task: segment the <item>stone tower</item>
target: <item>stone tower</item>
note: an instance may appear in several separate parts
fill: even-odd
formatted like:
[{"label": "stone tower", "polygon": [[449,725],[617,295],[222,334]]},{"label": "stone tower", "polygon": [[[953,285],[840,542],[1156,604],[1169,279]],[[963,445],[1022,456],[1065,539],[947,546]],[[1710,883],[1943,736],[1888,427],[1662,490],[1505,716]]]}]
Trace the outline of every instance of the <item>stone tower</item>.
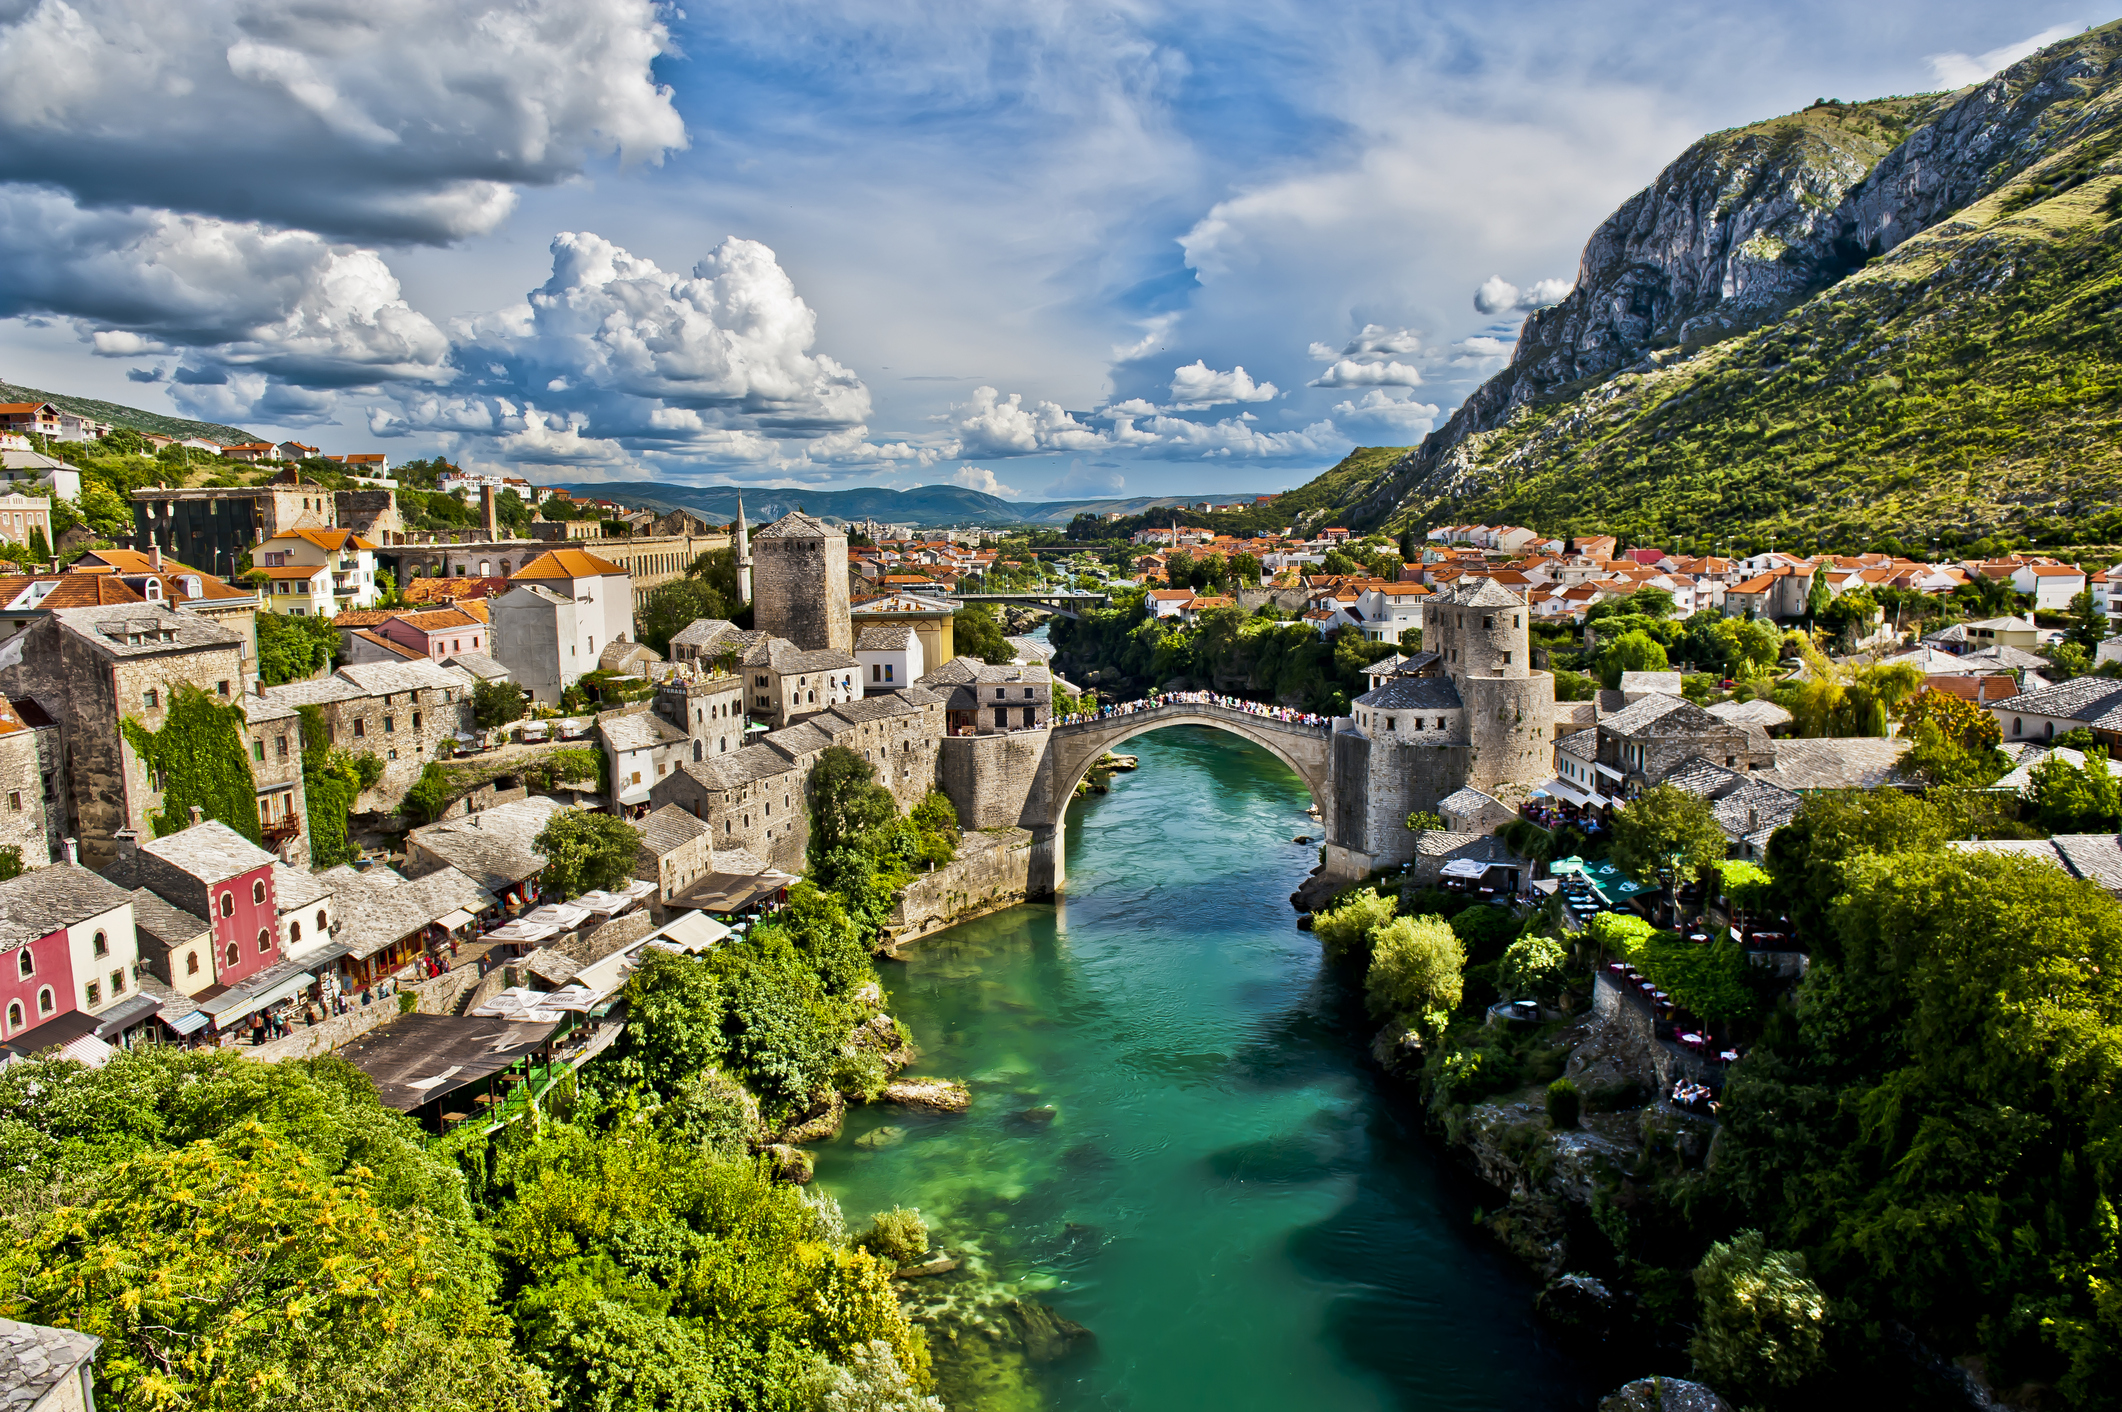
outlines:
[{"label": "stone tower", "polygon": [[1450,615],[1450,626],[1438,639],[1450,647],[1450,658],[1442,665],[1458,687],[1463,705],[1466,741],[1470,751],[1465,784],[1487,792],[1507,782],[1536,783],[1551,773],[1554,703],[1552,675],[1530,670],[1529,607],[1517,594],[1485,578],[1469,591],[1464,589],[1437,605],[1438,616]]},{"label": "stone tower", "polygon": [[804,650],[835,650],[851,654],[853,647],[848,569],[848,543],[844,534],[798,511],[762,528],[751,547],[756,557],[753,575],[754,628],[791,641]]},{"label": "stone tower", "polygon": [[753,600],[752,570],[753,562],[750,551],[741,493],[737,497],[734,549],[738,597],[740,604]]}]

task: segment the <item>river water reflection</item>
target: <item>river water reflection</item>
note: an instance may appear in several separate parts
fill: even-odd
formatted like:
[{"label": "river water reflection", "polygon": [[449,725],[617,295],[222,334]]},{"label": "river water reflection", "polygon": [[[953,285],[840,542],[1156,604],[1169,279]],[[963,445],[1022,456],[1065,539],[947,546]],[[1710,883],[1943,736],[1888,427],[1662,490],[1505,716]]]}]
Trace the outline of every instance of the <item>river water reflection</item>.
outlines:
[{"label": "river water reflection", "polygon": [[1286,898],[1316,859],[1291,837],[1320,832],[1301,782],[1265,752],[1218,732],[1181,726],[1135,738],[1141,770],[1116,776],[1112,795],[1077,802],[1068,821],[1069,892],[1061,906],[1025,906],[942,933],[884,972],[894,1007],[924,1051],[915,1071],[969,1079],[973,1111],[946,1119],[864,1108],[818,1156],[818,1179],[857,1224],[894,1203],[922,1208],[940,1244],[1095,1332],[1097,1352],[1041,1370],[1043,1400],[1056,1409],[1537,1409],[1590,1407],[1595,1389],[1534,1327],[1528,1280],[1471,1225],[1473,1192],[1420,1137],[1411,1105],[1362,1062],[1368,1031],[1338,983],[1323,975],[1312,936],[1295,930]]}]

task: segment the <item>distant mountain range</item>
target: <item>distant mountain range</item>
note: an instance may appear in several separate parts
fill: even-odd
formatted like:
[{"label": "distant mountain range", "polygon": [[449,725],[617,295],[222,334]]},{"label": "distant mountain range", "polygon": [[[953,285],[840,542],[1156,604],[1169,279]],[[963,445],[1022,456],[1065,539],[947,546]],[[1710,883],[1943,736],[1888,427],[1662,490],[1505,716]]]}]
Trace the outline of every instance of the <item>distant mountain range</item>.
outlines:
[{"label": "distant mountain range", "polygon": [[65,411],[120,427],[180,438],[202,437],[225,445],[257,441],[262,439],[240,428],[185,419],[105,401],[46,391],[41,389],[0,381],[0,402],[48,402]]},{"label": "distant mountain range", "polygon": [[1139,515],[1150,509],[1199,503],[1199,498],[1172,496],[1033,502],[1017,502],[961,487],[934,485],[905,490],[858,488],[838,490],[793,490],[719,485],[689,486],[655,482],[619,482],[562,486],[572,494],[655,510],[687,509],[712,519],[733,519],[741,490],[747,521],[771,520],[797,509],[820,518],[842,522],[866,520],[929,527],[963,526],[1066,525],[1079,513]]}]

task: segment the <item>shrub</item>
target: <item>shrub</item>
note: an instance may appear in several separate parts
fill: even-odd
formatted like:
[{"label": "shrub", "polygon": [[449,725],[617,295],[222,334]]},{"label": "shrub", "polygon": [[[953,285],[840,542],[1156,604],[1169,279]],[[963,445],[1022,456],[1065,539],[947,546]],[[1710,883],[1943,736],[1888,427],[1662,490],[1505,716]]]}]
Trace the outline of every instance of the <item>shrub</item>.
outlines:
[{"label": "shrub", "polygon": [[1458,1005],[1463,993],[1464,949],[1449,925],[1436,918],[1401,918],[1380,929],[1374,936],[1374,950],[1366,977],[1366,1003],[1372,1015],[1431,1030],[1439,1029],[1441,1018]]},{"label": "shrub", "polygon": [[898,1268],[915,1264],[929,1249],[928,1229],[918,1209],[894,1206],[893,1211],[875,1214],[870,1229],[857,1241],[860,1246]]},{"label": "shrub", "polygon": [[1689,1348],[1699,1374],[1730,1395],[1752,1395],[1764,1388],[1788,1388],[1823,1366],[1827,1304],[1822,1290],[1807,1277],[1804,1257],[1794,1252],[1770,1251],[1761,1232],[1749,1230],[1713,1246],[1694,1272],[1699,1304],[1698,1333]]},{"label": "shrub", "polygon": [[1557,1129],[1573,1129],[1579,1125],[1581,1106],[1580,1095],[1574,1083],[1568,1077],[1561,1077],[1549,1084],[1546,1090],[1546,1109],[1551,1125]]},{"label": "shrub", "polygon": [[1352,960],[1367,963],[1370,956],[1372,935],[1394,919],[1395,904],[1369,887],[1346,895],[1340,906],[1315,915],[1313,929],[1329,962]]},{"label": "shrub", "polygon": [[1535,935],[1522,937],[1505,950],[1497,972],[1497,985],[1514,998],[1525,996],[1552,996],[1561,989],[1567,956],[1561,944],[1553,938]]}]

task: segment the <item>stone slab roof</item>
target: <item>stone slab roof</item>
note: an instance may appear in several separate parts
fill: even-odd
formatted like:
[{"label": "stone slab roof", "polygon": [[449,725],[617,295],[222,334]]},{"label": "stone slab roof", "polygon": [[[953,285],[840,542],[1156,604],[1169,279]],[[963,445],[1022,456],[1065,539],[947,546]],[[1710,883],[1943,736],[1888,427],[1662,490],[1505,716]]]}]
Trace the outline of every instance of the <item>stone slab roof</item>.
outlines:
[{"label": "stone slab roof", "polygon": [[2093,728],[2113,730],[2122,729],[2122,680],[2087,676],[2029,691],[1993,704],[1992,711],[2000,713],[2021,713],[2076,720]]},{"label": "stone slab roof", "polygon": [[1795,718],[1790,711],[1770,700],[1757,699],[1747,702],[1725,701],[1706,708],[1709,714],[1730,722],[1770,729],[1791,723]]},{"label": "stone slab roof", "polygon": [[445,660],[445,667],[457,668],[483,681],[509,679],[510,671],[487,653],[457,653]]},{"label": "stone slab roof", "polygon": [[77,1369],[95,1356],[102,1342],[99,1338],[72,1330],[0,1319],[0,1412],[30,1412],[69,1379],[78,1377]]},{"label": "stone slab roof", "polygon": [[616,751],[630,751],[677,743],[689,739],[689,735],[650,712],[644,711],[600,721],[597,728],[609,748]]},{"label": "stone slab roof", "polygon": [[1906,738],[1787,739],[1775,742],[1775,767],[1755,772],[1755,777],[1790,790],[1807,791],[1830,789],[1870,788],[1898,782],[1898,763],[1911,744]]},{"label": "stone slab roof", "polygon": [[2059,835],[2046,839],[2016,840],[1953,840],[1947,845],[1955,850],[2028,857],[2064,868],[2074,876],[2094,883],[2113,894],[2122,895],[2122,839],[2112,834]]},{"label": "stone slab roof", "polygon": [[1354,703],[1369,709],[1386,710],[1409,709],[1459,709],[1462,703],[1456,684],[1446,676],[1425,677],[1395,676],[1373,690],[1357,698]]},{"label": "stone slab roof", "polygon": [[273,868],[274,892],[278,910],[284,913],[306,907],[332,896],[333,888],[315,874],[276,861]]},{"label": "stone slab roof", "polygon": [[1469,787],[1463,787],[1437,803],[1437,812],[1463,814],[1473,813],[1489,806],[1501,807],[1500,802],[1482,791]]},{"label": "stone slab roof", "polygon": [[832,649],[803,650],[781,639],[773,639],[767,659],[774,670],[785,675],[793,673],[825,673],[838,670],[851,670],[860,665],[851,653]]},{"label": "stone slab roof", "polygon": [[1556,739],[1555,748],[1572,759],[1588,764],[1595,762],[1597,747],[1596,733],[1590,731],[1578,731]]},{"label": "stone slab roof", "polygon": [[460,688],[468,684],[463,674],[423,658],[401,663],[364,663],[343,665],[335,674],[353,683],[371,695],[422,689]]},{"label": "stone slab roof", "polygon": [[506,805],[415,829],[407,836],[489,891],[499,891],[542,870],[546,860],[531,843],[555,814],[568,807],[545,796],[533,796]]},{"label": "stone slab roof", "polygon": [[[2052,755],[2074,768],[2083,768],[2087,758],[2083,752],[2067,747],[2044,747],[2037,745],[2030,745],[2017,754],[2017,763],[2013,769],[1990,786],[1994,791],[2008,791],[2022,795],[2031,789],[2033,770]],[[2110,775],[2122,775],[2122,760],[2111,760],[2107,763]]]},{"label": "stone slab roof", "polygon": [[843,537],[823,522],[800,511],[793,511],[752,533],[749,538],[755,543],[761,540],[805,538],[809,539]]},{"label": "stone slab roof", "polygon": [[642,847],[658,857],[671,852],[709,832],[708,825],[673,803],[654,810],[636,826],[640,829]]},{"label": "stone slab roof", "polygon": [[1599,722],[1602,731],[1624,736],[1647,735],[1676,735],[1729,730],[1733,725],[1678,697],[1661,693],[1647,696]]},{"label": "stone slab roof", "polygon": [[298,713],[289,705],[256,695],[245,693],[241,701],[247,724],[258,725],[297,718]]},{"label": "stone slab roof", "polygon": [[679,647],[704,648],[725,637],[733,635],[742,636],[744,631],[728,620],[703,618],[696,620],[670,638],[670,643],[673,648]]},{"label": "stone slab roof", "polygon": [[180,651],[238,647],[243,640],[237,633],[197,613],[182,613],[150,604],[140,603],[57,609],[51,616],[61,627],[104,655],[116,658],[145,657]]},{"label": "stone slab roof", "polygon": [[64,862],[29,871],[0,883],[0,951],[11,950],[58,930],[130,902],[130,892],[80,865]]},{"label": "stone slab roof", "polygon": [[832,737],[811,722],[806,721],[768,733],[762,737],[764,743],[792,761],[807,755],[821,752],[832,745]]},{"label": "stone slab roof", "polygon": [[459,909],[475,913],[494,906],[494,897],[472,877],[452,865],[413,879],[404,879],[389,869],[371,869],[336,889],[340,900],[340,929],[335,940],[347,947],[350,956],[361,960]]},{"label": "stone slab roof", "polygon": [[856,651],[903,651],[914,636],[914,630],[909,623],[880,623],[863,626],[855,645]]},{"label": "stone slab roof", "polygon": [[836,704],[823,714],[854,724],[868,723],[917,713],[916,707],[894,693],[868,696],[855,701]]},{"label": "stone slab roof", "polygon": [[211,930],[211,924],[170,902],[144,886],[131,890],[136,930],[143,937],[156,942],[166,949],[194,939]]},{"label": "stone slab roof", "polygon": [[719,790],[735,789],[752,782],[792,772],[795,768],[790,761],[772,747],[764,744],[751,744],[737,751],[711,756],[705,761],[684,763],[680,768],[707,787]]},{"label": "stone slab roof", "polygon": [[217,820],[207,820],[172,834],[139,844],[139,852],[152,856],[209,886],[276,861],[276,857]]}]

